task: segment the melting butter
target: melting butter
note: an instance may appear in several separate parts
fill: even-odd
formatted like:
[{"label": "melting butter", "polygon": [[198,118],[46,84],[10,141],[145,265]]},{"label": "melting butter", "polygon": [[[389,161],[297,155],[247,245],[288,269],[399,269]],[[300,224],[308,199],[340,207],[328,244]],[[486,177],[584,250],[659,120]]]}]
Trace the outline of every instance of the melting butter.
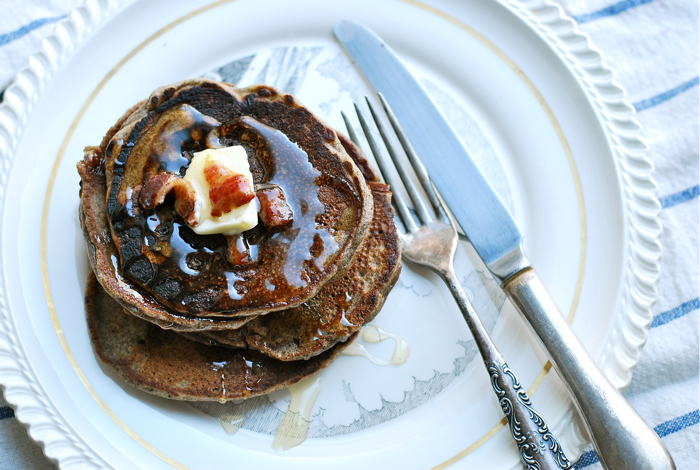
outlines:
[{"label": "melting butter", "polygon": [[289,387],[291,398],[289,407],[282,420],[278,428],[272,446],[275,451],[281,451],[290,449],[302,443],[308,436],[311,413],[312,410],[321,388],[320,383],[320,375],[314,374]]},{"label": "melting butter", "polygon": [[236,208],[220,217],[215,217],[211,215],[212,206],[209,196],[210,186],[204,174],[204,170],[209,164],[218,163],[226,167],[234,173],[242,175],[248,180],[250,187],[255,187],[249,165],[246,151],[241,145],[215,149],[208,149],[194,153],[183,179],[191,185],[196,193],[195,212],[195,218],[199,223],[191,228],[200,235],[213,234],[235,235],[254,228],[258,222],[258,204],[256,199]]},{"label": "melting butter", "polygon": [[362,345],[356,340],[343,350],[340,354],[352,356],[363,356],[372,362],[378,365],[397,365],[405,363],[408,359],[410,355],[410,345],[406,340],[398,335],[392,334],[374,325],[369,325],[363,328],[362,338],[369,343],[378,343],[390,338],[395,340],[395,347],[390,361],[383,360],[374,356]]}]

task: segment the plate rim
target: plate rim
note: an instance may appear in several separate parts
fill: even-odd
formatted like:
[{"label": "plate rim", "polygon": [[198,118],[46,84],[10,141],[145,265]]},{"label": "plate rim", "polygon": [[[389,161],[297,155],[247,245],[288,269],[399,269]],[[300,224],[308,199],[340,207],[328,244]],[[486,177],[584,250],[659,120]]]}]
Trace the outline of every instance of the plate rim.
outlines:
[{"label": "plate rim", "polygon": [[[549,0],[499,0],[539,34],[565,62],[590,100],[603,127],[615,159],[617,176],[624,194],[623,202],[625,219],[624,242],[629,249],[624,260],[627,268],[617,309],[600,359],[603,370],[614,385],[622,390],[629,384],[633,371],[640,359],[652,319],[652,308],[656,301],[660,269],[661,241],[660,204],[657,196],[658,188],[653,176],[654,167],[648,156],[648,148],[641,138],[641,127],[635,118],[636,111],[626,98],[625,93],[604,61],[602,54],[572,18],[566,15],[561,6]],[[5,91],[0,113],[0,216],[5,210],[5,189],[17,148],[34,105],[58,68],[65,62],[88,36],[133,0],[87,0],[83,5],[75,9],[63,20],[57,23],[55,31],[42,41],[40,50],[30,56],[27,65],[19,71],[12,83]],[[41,445],[47,457],[65,469],[90,463],[93,468],[109,468],[107,464],[77,435],[38,383],[36,372],[30,367],[9,309],[4,281],[0,287],[0,319],[4,327],[0,333],[0,353],[6,358],[0,366],[1,386],[19,421],[27,427],[30,437]],[[578,455],[588,442],[579,428],[575,451]],[[576,419],[565,418],[564,422],[573,421],[574,427],[580,427]],[[0,253],[0,264],[3,259],[4,245]],[[402,0],[413,5],[413,0]]]}]

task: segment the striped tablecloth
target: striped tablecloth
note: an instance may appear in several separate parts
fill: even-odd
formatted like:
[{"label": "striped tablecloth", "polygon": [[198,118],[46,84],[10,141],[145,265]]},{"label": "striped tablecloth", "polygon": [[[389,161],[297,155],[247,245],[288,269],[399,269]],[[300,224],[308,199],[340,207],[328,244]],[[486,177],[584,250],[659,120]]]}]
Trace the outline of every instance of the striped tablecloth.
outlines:
[{"label": "striped tablecloth", "polygon": [[[624,394],[663,439],[675,459],[678,469],[698,469],[700,465],[698,424],[699,420],[699,328],[698,321],[699,297],[698,208],[699,184],[699,79],[698,38],[699,11],[698,0],[558,0],[567,13],[574,17],[600,50],[636,109],[643,128],[643,138],[650,147],[650,156],[655,165],[662,211],[663,237],[662,275],[649,338],[631,384]],[[0,95],[44,38],[53,31],[53,25],[83,0],[3,0],[0,17]],[[0,469],[54,469],[55,465],[45,458],[39,446],[29,439],[22,425],[15,420],[13,410],[0,394]],[[589,448],[574,466],[578,469],[601,469],[595,452]]]}]

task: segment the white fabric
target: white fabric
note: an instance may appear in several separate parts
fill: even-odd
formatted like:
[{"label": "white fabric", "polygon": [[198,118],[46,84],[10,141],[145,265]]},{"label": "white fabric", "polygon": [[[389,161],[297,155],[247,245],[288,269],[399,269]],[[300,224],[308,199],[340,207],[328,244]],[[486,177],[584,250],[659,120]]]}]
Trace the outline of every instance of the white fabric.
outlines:
[{"label": "white fabric", "polygon": [[[568,14],[574,16],[599,50],[638,110],[638,119],[643,127],[643,137],[650,147],[649,154],[657,169],[656,175],[662,203],[663,241],[662,271],[654,323],[632,382],[624,394],[662,438],[673,455],[679,470],[699,469],[698,438],[699,378],[698,305],[699,282],[698,223],[699,135],[698,128],[698,19],[698,0],[558,0]],[[70,12],[81,0],[4,0],[0,9],[0,92],[4,89],[45,37],[53,31],[56,19]],[[0,395],[0,469],[50,469],[56,467],[43,456],[39,446],[28,438],[25,430],[12,415],[12,410]],[[601,469],[594,453],[589,449],[576,464],[576,468]]]}]

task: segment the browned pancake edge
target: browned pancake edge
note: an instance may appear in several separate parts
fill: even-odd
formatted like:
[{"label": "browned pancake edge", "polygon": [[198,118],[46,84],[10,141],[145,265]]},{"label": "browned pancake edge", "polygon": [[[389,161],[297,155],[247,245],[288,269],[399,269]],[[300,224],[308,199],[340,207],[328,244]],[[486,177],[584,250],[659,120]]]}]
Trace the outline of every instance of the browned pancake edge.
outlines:
[{"label": "browned pancake edge", "polygon": [[253,397],[288,387],[329,365],[354,338],[350,338],[324,353],[306,361],[282,362],[252,351],[209,346],[189,340],[178,334],[124,313],[121,305],[105,292],[94,275],[90,274],[87,284],[85,302],[88,328],[94,351],[103,362],[113,368],[125,381],[141,390],[170,399],[197,401],[224,401]]}]

